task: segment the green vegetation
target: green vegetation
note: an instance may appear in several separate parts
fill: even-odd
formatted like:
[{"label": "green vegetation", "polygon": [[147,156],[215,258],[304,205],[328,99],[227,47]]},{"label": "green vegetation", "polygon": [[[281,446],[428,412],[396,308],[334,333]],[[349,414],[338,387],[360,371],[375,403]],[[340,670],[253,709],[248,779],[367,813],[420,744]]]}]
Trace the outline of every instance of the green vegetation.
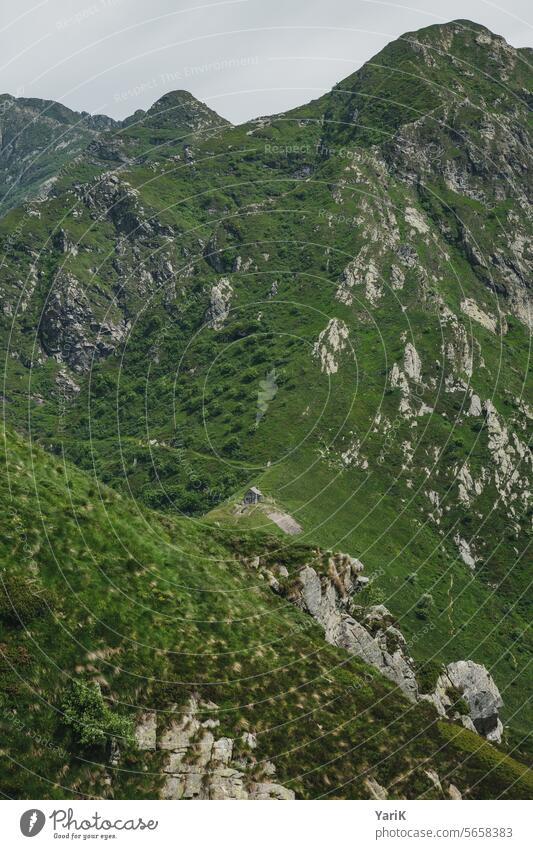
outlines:
[{"label": "green vegetation", "polygon": [[[276,763],[278,780],[294,789],[299,797],[355,798],[366,795],[362,784],[369,773],[391,788],[391,797],[435,796],[424,776],[427,763],[474,797],[528,797],[530,775],[511,758],[495,753],[480,737],[453,726],[444,743],[443,724],[428,705],[411,705],[386,679],[354,657],[327,644],[315,622],[259,581],[246,562],[256,554],[274,559],[294,577],[315,552],[299,540],[282,546],[277,538],[256,533],[237,534],[153,513],[95,483],[85,474],[29,445],[7,430],[0,495],[24,528],[32,528],[31,547],[19,532],[0,540],[0,556],[17,578],[31,571],[61,601],[33,618],[30,627],[22,628],[13,621],[1,625],[2,728],[11,743],[0,757],[3,794],[20,798],[108,797],[137,798],[156,796],[164,778],[160,752],[139,752],[129,739],[132,725],[146,707],[157,710],[163,727],[194,691],[219,706],[220,733],[235,737],[250,729],[258,735],[259,755]],[[114,768],[100,746],[111,735],[121,750],[120,766]],[[492,757],[490,773],[484,778],[481,763]],[[88,754],[95,743],[100,754]]]},{"label": "green vegetation", "polygon": [[105,743],[110,735],[133,743],[133,724],[123,717],[115,715],[105,703],[98,683],[88,685],[75,680],[66,695],[62,704],[63,720],[67,726],[72,727],[81,744],[87,746],[99,745]]},{"label": "green vegetation", "polygon": [[[528,121],[523,92],[532,86],[521,51],[511,52],[474,23],[457,22],[403,37],[324,97],[286,114],[232,128],[184,92],[173,93],[138,121],[105,132],[59,176],[47,201],[12,210],[0,220],[0,293],[7,478],[1,484],[8,525],[1,543],[0,622],[7,717],[26,716],[13,744],[28,772],[6,762],[4,793],[35,798],[69,792],[106,797],[109,767],[87,763],[78,728],[59,716],[72,678],[81,681],[78,696],[96,698],[103,722],[87,723],[106,734],[154,704],[165,718],[196,689],[220,706],[228,736],[253,728],[282,780],[304,797],[361,795],[366,770],[403,795],[432,794],[421,764],[433,756],[473,797],[529,794],[529,775],[507,755],[448,722],[437,723],[428,706],[411,708],[386,681],[324,642],[320,628],[261,583],[242,559],[270,549],[293,575],[317,548],[347,551],[365,564],[367,603],[386,604],[406,637],[427,693],[444,663],[469,658],[487,666],[503,695],[508,755],[530,759],[526,738],[531,726],[530,506],[528,496],[530,423],[524,401],[531,392],[528,328],[524,322],[527,227],[523,145]],[[123,754],[127,768],[113,773],[113,794],[136,798],[159,792],[160,754],[138,753],[127,739]],[[235,508],[249,485],[261,487],[271,508],[288,513],[303,527],[301,535],[289,539],[261,508],[243,513]],[[346,327],[345,345],[320,347],[331,318]],[[416,349],[421,373],[407,375],[407,345]],[[219,315],[215,295],[222,280],[232,294]],[[489,759],[494,770],[485,782],[480,764]]]}]

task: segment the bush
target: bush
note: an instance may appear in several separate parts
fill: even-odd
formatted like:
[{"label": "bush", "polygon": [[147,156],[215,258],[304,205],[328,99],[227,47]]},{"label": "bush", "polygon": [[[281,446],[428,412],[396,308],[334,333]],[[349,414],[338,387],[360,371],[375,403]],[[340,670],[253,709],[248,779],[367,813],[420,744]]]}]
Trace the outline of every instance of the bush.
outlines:
[{"label": "bush", "polygon": [[456,712],[462,715],[470,715],[470,709],[468,704],[463,697],[463,695],[456,687],[447,687],[446,694],[453,704],[448,708],[447,712],[451,717]]},{"label": "bush", "polygon": [[223,333],[221,334],[221,338],[225,341],[235,341],[258,333],[262,328],[261,323],[254,320],[249,321],[244,321],[236,322]]},{"label": "bush", "polygon": [[418,618],[423,619],[427,619],[430,611],[434,604],[433,596],[429,593],[424,593],[417,602],[415,611]]},{"label": "bush", "polygon": [[31,581],[15,575],[8,576],[5,572],[0,574],[0,621],[7,625],[18,627],[25,626],[32,620],[47,613],[50,605],[50,599],[36,581]]},{"label": "bush", "polygon": [[434,692],[439,677],[443,671],[443,664],[437,661],[429,660],[424,661],[419,661],[415,663],[415,670],[420,693],[425,694]]},{"label": "bush", "polygon": [[64,700],[62,707],[64,723],[72,728],[80,744],[85,746],[100,745],[105,743],[108,736],[118,736],[130,742],[133,740],[133,725],[127,718],[114,714],[104,701],[98,684],[86,684],[78,681],[74,681]]},{"label": "bush", "polygon": [[241,448],[241,444],[240,440],[236,437],[232,437],[227,440],[223,447],[225,453],[232,455],[236,454]]}]

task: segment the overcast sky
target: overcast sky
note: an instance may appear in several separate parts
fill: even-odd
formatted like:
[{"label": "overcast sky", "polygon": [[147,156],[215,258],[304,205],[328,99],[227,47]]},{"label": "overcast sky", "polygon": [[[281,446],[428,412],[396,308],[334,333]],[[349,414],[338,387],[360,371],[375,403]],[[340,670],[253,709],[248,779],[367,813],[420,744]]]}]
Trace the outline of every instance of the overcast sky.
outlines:
[{"label": "overcast sky", "polygon": [[151,104],[166,91],[185,88],[233,123],[290,108],[321,94],[362,65],[392,39],[420,27],[457,18],[473,20],[504,36],[513,46],[533,45],[531,4],[524,0],[502,0],[502,4],[477,0],[410,0],[404,2],[365,0],[143,0],[2,0],[0,11],[0,92],[59,100],[74,109],[105,113],[119,119]]}]

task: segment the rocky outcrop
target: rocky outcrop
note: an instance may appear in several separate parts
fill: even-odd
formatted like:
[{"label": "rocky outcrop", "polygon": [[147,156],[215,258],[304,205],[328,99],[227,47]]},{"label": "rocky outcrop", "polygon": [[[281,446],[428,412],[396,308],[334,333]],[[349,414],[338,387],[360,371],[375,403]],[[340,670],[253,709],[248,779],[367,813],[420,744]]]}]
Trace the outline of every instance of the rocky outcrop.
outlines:
[{"label": "rocky outcrop", "polygon": [[497,320],[479,307],[479,306],[472,298],[464,298],[461,302],[461,311],[491,332],[496,334],[497,328]]},{"label": "rocky outcrop", "polygon": [[212,799],[291,800],[296,797],[293,791],[274,781],[276,770],[274,764],[267,760],[258,761],[254,753],[258,746],[256,736],[247,731],[237,740],[227,736],[216,736],[216,729],[221,723],[216,717],[218,706],[211,702],[203,702],[191,695],[187,708],[171,721],[171,725],[159,730],[156,712],[150,711],[142,715],[136,729],[137,748],[146,751],[159,750],[167,755],[164,767],[165,781],[161,795],[163,799]]},{"label": "rocky outcrop", "polygon": [[155,712],[147,712],[141,716],[136,727],[136,741],[138,748],[142,751],[156,750],[157,732],[157,716]]},{"label": "rocky outcrop", "polygon": [[349,330],[344,322],[337,318],[332,318],[325,329],[320,334],[317,341],[314,346],[313,351],[314,356],[320,360],[321,367],[321,371],[327,375],[331,375],[337,372],[339,367],[338,356],[346,347],[349,334]]},{"label": "rocky outcrop", "polygon": [[59,251],[60,253],[75,256],[78,254],[78,247],[70,238],[68,233],[63,228],[59,228],[52,238],[52,243],[55,249]]},{"label": "rocky outcrop", "polygon": [[[504,98],[498,100],[501,108],[496,115],[481,101],[478,107],[479,115],[469,126],[465,116],[472,115],[473,102],[468,95],[442,105],[440,121],[436,122],[431,110],[424,116],[403,126],[384,146],[384,155],[392,174],[417,188],[422,195],[427,185],[442,185],[456,196],[461,209],[468,209],[463,199],[473,200],[489,209],[506,199],[514,201],[513,207],[503,214],[497,241],[491,229],[465,214],[466,222],[460,226],[458,234],[441,219],[436,222],[443,237],[449,244],[460,248],[475,274],[490,291],[500,296],[504,311],[511,312],[530,329],[533,325],[533,300],[531,290],[531,254],[527,220],[531,217],[531,189],[527,175],[529,141],[524,130],[528,108],[524,98],[514,96],[512,106],[502,107]],[[504,79],[503,73],[510,72],[509,62],[518,60],[516,51],[507,44],[504,49],[491,57],[492,70]],[[494,333],[494,319],[470,299],[466,299],[465,313]],[[427,222],[413,217],[407,207],[406,222],[410,217],[415,229],[422,235]]]},{"label": "rocky outcrop", "polygon": [[417,679],[415,663],[409,652],[407,642],[390,611],[383,604],[364,606],[364,590],[370,580],[363,576],[364,565],[357,559],[343,553],[327,554],[319,553],[315,561],[304,565],[293,580],[283,586],[284,579],[289,577],[287,571],[275,564],[264,565],[258,557],[248,564],[263,573],[274,592],[284,594],[295,604],[315,619],[323,629],[326,641],[358,657],[378,670],[401,689],[411,702],[428,701],[434,705],[440,715],[462,722],[465,726],[492,741],[500,742],[503,728],[497,712],[503,703],[497,686],[485,667],[472,661],[459,660],[444,667],[432,694],[422,693]]},{"label": "rocky outcrop", "polygon": [[72,377],[65,369],[61,369],[56,376],[55,381],[59,394],[66,399],[70,399],[76,396],[80,391],[80,387]]},{"label": "rocky outcrop", "polygon": [[[401,396],[399,404],[399,413],[407,420],[411,420],[429,413],[433,413],[433,408],[427,405],[422,398],[423,391],[425,387],[422,381],[422,361],[414,345],[409,341],[404,347],[403,370],[394,362],[390,372],[390,384],[393,389],[399,389]],[[411,383],[416,384],[412,389]]]},{"label": "rocky outcrop", "polygon": [[369,777],[364,779],[364,785],[369,794],[369,798],[380,801],[388,799],[388,794],[387,790],[378,783],[376,779],[372,777]]},{"label": "rocky outcrop", "polygon": [[160,232],[160,225],[158,221],[146,215],[145,211],[139,199],[139,192],[126,181],[119,178],[116,174],[109,172],[103,174],[78,192],[94,217],[104,217],[111,221],[118,233],[131,239],[137,241]]},{"label": "rocky outcrop", "polygon": [[410,379],[420,383],[421,377],[422,366],[420,357],[416,349],[412,343],[407,343],[405,347],[404,358],[404,368],[405,372]]},{"label": "rocky outcrop", "polygon": [[[297,580],[292,584],[289,596],[291,600],[314,618],[324,630],[326,641],[355,655],[376,668],[390,680],[402,689],[406,696],[413,701],[417,700],[418,692],[413,660],[409,657],[404,636],[394,623],[394,617],[382,604],[359,609],[354,600],[354,595],[368,584],[368,579],[362,576],[363,563],[347,554],[337,553],[326,557],[319,572],[313,565],[306,565],[300,570]],[[272,588],[279,593],[278,576],[275,567],[265,573]]]},{"label": "rocky outcrop", "polygon": [[223,325],[230,311],[230,307],[233,294],[233,287],[227,278],[221,278],[218,282],[213,285],[210,292],[210,302],[205,317],[208,326],[216,330],[220,329]]},{"label": "rocky outcrop", "polygon": [[[501,742],[503,727],[498,713],[503,703],[501,695],[492,677],[485,667],[472,661],[461,660],[448,665],[439,677],[435,690],[431,695],[422,697],[433,703],[440,715],[458,717],[465,726],[494,742]],[[461,701],[469,708],[468,713],[461,713]]]},{"label": "rocky outcrop", "polygon": [[94,357],[110,355],[126,336],[128,327],[118,310],[110,309],[106,317],[99,321],[93,311],[90,300],[81,282],[72,273],[62,272],[56,276],[51,292],[48,296],[39,327],[39,337],[45,352],[61,362],[66,362],[75,372],[84,372],[90,368]]},{"label": "rocky outcrop", "polygon": [[300,573],[302,607],[324,627],[326,641],[356,655],[379,670],[399,687],[413,701],[417,699],[418,689],[412,659],[407,655],[405,638],[394,625],[392,614],[382,605],[372,606],[364,613],[361,621],[356,620],[349,612],[350,592],[354,590],[362,567],[359,561],[348,559],[345,571],[339,573],[333,560],[330,578],[323,580],[311,566],[306,566]]},{"label": "rocky outcrop", "polygon": [[492,401],[486,400],[483,405],[488,433],[488,448],[490,452],[493,464],[494,483],[502,503],[507,510],[509,516],[514,517],[529,509],[531,498],[531,474],[533,470],[533,454],[528,446],[513,432],[507,426],[504,420],[498,413]]},{"label": "rocky outcrop", "polygon": [[462,560],[470,569],[474,570],[476,567],[476,557],[472,550],[470,543],[457,534],[454,538],[454,541],[458,548],[459,554]]}]

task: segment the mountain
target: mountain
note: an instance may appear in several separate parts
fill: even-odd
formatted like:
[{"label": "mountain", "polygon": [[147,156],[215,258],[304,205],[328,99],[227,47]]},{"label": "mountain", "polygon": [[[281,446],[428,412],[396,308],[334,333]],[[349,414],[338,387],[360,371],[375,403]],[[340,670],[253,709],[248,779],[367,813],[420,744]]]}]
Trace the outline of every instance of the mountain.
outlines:
[{"label": "mountain", "polygon": [[129,126],[139,124],[144,128],[157,129],[181,130],[198,133],[208,129],[229,126],[229,122],[218,115],[188,92],[181,90],[177,90],[168,93],[155,102],[148,111],[139,110],[132,116],[122,121],[122,126]]},{"label": "mountain", "polygon": [[[105,152],[111,132],[123,127],[165,129],[174,132],[198,132],[214,126],[225,126],[227,122],[187,92],[176,91],[166,94],[146,112],[142,110],[121,122],[102,115],[75,112],[59,103],[35,98],[15,98],[8,94],[0,95],[0,213],[4,213],[25,200],[46,195],[61,177],[70,173],[76,166],[78,157],[89,148],[93,158]],[[116,143],[113,147],[116,156]]]},{"label": "mountain", "polygon": [[[93,487],[89,552],[108,538],[97,492],[110,485],[123,513],[118,540],[134,525],[134,510],[183,544],[186,564],[216,541],[218,555],[245,566],[223,576],[243,594],[250,568],[270,601],[292,619],[306,613],[321,651],[380,670],[379,685],[415,706],[408,712],[428,730],[434,721],[484,757],[531,758],[527,737],[531,724],[531,657],[528,554],[531,532],[531,386],[528,365],[531,324],[529,138],[530,56],[475,23],[456,21],[405,35],[323,97],[292,111],[232,127],[181,91],[167,96],[146,112],[98,136],[57,180],[46,200],[29,202],[0,219],[4,414],[9,426],[8,452],[14,427],[56,458],[39,453],[42,462],[75,464],[82,489]],[[291,754],[288,773],[276,763],[279,785],[303,796],[372,794],[365,782],[339,790],[348,777],[315,768],[332,757],[330,753]],[[237,613],[218,610],[212,590],[217,576],[199,572],[205,592],[203,615],[221,658],[227,649],[213,622],[237,620]],[[192,728],[209,701],[221,709],[223,693],[204,695],[189,687],[179,704]],[[144,670],[171,662],[177,681],[195,681],[197,659],[168,659],[166,641],[157,660],[143,656]],[[403,784],[398,771],[370,775],[393,798],[426,793],[429,786]],[[270,670],[284,666],[281,652],[296,648],[269,625],[262,630]],[[492,792],[478,782],[481,772],[450,782],[473,798]],[[197,602],[179,580],[181,599],[157,597],[158,604],[189,611]],[[331,719],[340,729],[351,708],[331,693]],[[88,561],[65,527],[65,542],[84,576]],[[138,705],[121,676],[115,687],[103,693]],[[244,684],[231,706],[263,701]],[[274,703],[265,727],[289,734]],[[303,715],[327,692],[306,693],[298,706]],[[160,732],[151,713],[141,723],[152,742]],[[98,683],[100,674],[71,656],[70,664]],[[243,504],[243,494],[252,485],[264,494],[257,504]],[[175,770],[174,795],[196,780]],[[354,747],[338,732],[333,759]],[[122,615],[99,588],[109,621]],[[261,735],[264,727],[256,717],[241,732]],[[410,734],[397,702],[398,734]],[[189,629],[178,623],[173,636],[189,641]],[[144,544],[142,535],[126,547],[131,557]],[[317,784],[299,785],[292,766]],[[349,576],[361,561],[365,580]],[[154,543],[149,560],[166,556]],[[182,568],[170,557],[167,576]],[[59,578],[51,567],[42,587]],[[47,492],[45,472],[34,490]],[[118,590],[130,581],[119,568]],[[147,577],[139,576],[139,593],[146,592]],[[286,693],[269,680],[266,691]],[[30,463],[17,461],[22,478]]]},{"label": "mountain", "polygon": [[59,173],[96,137],[105,129],[118,126],[117,122],[105,116],[91,116],[86,113],[77,113],[56,102],[30,98],[17,98],[5,94],[0,96],[0,212],[4,213],[11,208],[15,207],[27,198],[46,193],[56,180]]}]

